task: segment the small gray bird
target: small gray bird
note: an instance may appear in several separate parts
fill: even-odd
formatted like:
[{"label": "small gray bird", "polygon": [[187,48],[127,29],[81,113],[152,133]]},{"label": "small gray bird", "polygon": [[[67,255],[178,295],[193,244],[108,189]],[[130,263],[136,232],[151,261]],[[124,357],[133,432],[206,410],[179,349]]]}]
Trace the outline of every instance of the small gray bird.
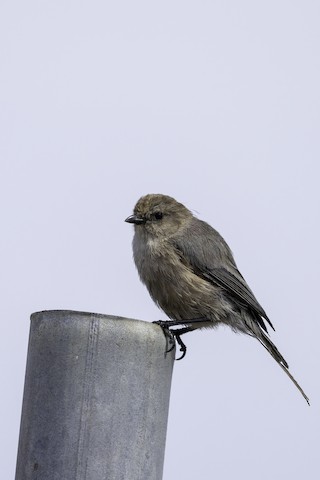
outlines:
[{"label": "small gray bird", "polygon": [[[269,338],[265,322],[274,330],[272,323],[238,270],[230,249],[220,234],[207,223],[198,219],[183,205],[171,197],[159,194],[149,194],[139,199],[132,214],[124,221],[134,224],[135,232],[133,240],[133,256],[141,280],[146,285],[153,300],[173,321],[156,321],[167,333],[176,338],[182,352],[182,359],[187,349],[179,336],[199,328],[214,328],[221,324],[229,325],[233,331],[247,334],[258,339],[286,373],[309,404],[309,399],[289,371],[287,362]],[[169,327],[183,326],[183,328],[169,330]]]}]

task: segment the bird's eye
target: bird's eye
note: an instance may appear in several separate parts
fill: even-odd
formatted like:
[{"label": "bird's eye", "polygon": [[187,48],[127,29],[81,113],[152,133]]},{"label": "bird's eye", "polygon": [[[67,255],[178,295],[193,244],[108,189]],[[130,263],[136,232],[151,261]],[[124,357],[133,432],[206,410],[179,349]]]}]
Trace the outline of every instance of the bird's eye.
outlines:
[{"label": "bird's eye", "polygon": [[163,216],[162,212],[155,212],[154,216],[156,220],[160,220],[164,217]]}]

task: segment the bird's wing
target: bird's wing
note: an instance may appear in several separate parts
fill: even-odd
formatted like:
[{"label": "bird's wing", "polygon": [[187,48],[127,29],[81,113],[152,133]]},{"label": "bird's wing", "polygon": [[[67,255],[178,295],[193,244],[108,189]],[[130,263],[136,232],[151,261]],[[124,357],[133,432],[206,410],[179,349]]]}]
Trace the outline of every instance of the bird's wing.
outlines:
[{"label": "bird's wing", "polygon": [[[256,299],[252,292],[246,284],[245,282],[240,280],[230,272],[223,268],[214,268],[212,269],[208,269],[202,273],[201,271],[201,276],[211,282],[216,284],[223,288],[227,291],[235,298],[255,312],[257,314],[265,319],[269,324],[274,331],[274,328],[271,322],[266,313]],[[265,330],[263,323],[258,322]],[[240,272],[237,273],[241,276]]]},{"label": "bird's wing", "polygon": [[173,244],[180,254],[181,260],[189,265],[196,275],[224,289],[240,306],[251,310],[260,326],[267,331],[262,318],[266,320],[274,331],[274,328],[269,318],[238,270],[229,247],[219,233],[206,223],[194,218],[191,226],[183,232],[184,234],[173,239]]}]

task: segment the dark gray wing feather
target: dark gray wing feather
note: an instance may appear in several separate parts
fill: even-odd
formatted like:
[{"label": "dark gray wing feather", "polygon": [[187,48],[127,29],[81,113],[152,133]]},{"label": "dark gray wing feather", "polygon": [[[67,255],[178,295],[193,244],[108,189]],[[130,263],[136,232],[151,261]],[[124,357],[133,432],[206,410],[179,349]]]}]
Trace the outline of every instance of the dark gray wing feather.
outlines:
[{"label": "dark gray wing feather", "polygon": [[[213,269],[209,269],[201,274],[202,277],[213,283],[215,283],[226,290],[237,299],[244,303],[248,307],[254,311],[258,315],[263,317],[269,324],[274,331],[274,328],[271,322],[266,313],[256,299],[251,291],[243,281],[241,281],[230,272],[223,268],[217,268]],[[262,327],[266,330],[264,324],[257,319],[257,320]]]},{"label": "dark gray wing feather", "polygon": [[238,301],[240,306],[251,310],[256,320],[265,331],[267,330],[261,317],[267,321],[274,331],[274,328],[266,313],[256,299],[253,293],[238,270],[231,251],[227,244],[218,232],[205,222],[193,217],[189,226],[184,230],[182,234],[175,236],[172,240],[175,247],[180,253],[182,261],[188,263],[193,270],[195,274],[206,280],[223,288],[234,300]]}]

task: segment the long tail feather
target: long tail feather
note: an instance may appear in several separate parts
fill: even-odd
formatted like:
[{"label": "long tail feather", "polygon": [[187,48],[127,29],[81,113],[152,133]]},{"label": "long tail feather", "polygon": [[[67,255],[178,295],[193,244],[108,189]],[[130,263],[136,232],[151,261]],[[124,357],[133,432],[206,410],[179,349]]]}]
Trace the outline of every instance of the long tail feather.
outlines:
[{"label": "long tail feather", "polygon": [[309,399],[305,393],[302,388],[291,374],[288,369],[289,368],[287,363],[280,353],[276,347],[266,335],[260,330],[259,335],[255,335],[258,340],[271,355],[276,361],[291,380],[300,392],[308,404],[311,405]]}]

